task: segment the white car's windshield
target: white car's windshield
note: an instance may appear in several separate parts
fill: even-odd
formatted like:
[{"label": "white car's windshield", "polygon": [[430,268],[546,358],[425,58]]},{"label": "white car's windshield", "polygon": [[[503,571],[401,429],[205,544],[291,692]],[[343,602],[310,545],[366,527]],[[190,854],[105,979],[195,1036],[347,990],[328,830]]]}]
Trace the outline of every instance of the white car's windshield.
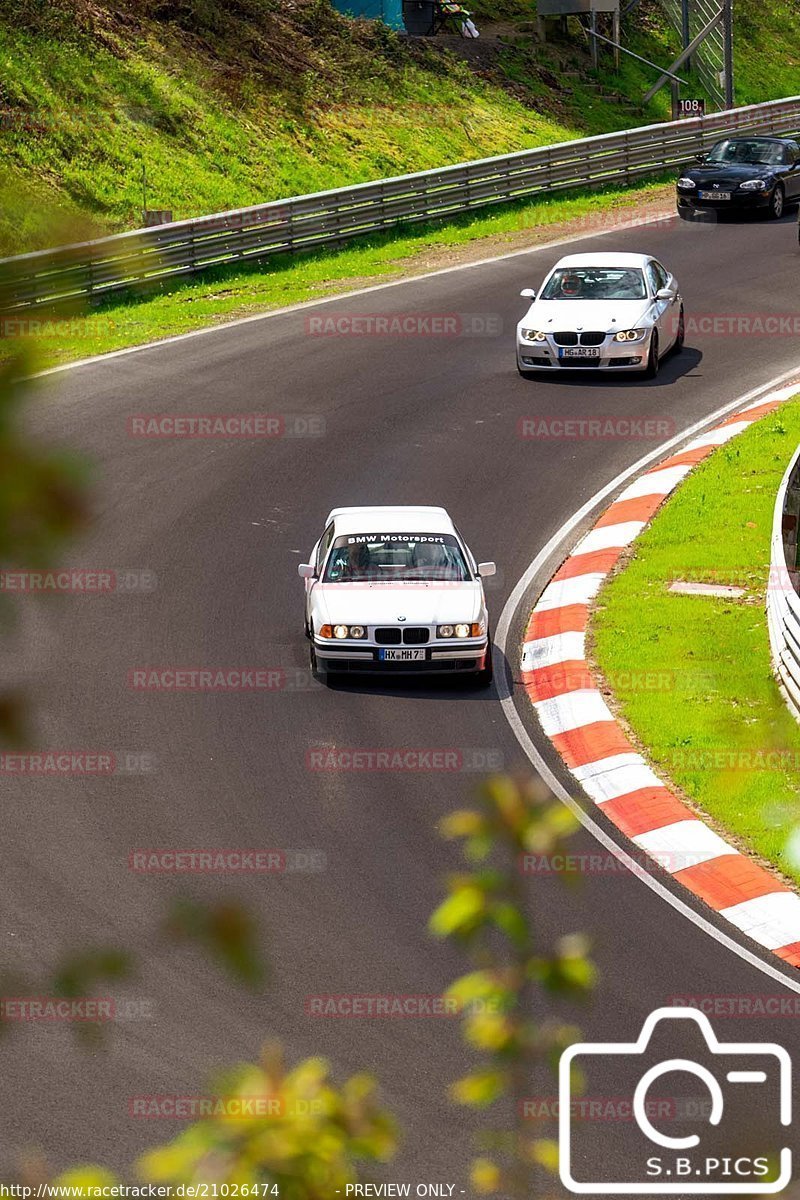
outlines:
[{"label": "white car's windshield", "polygon": [[540,300],[625,300],[645,299],[647,295],[643,273],[639,268],[587,267],[556,268],[539,295]]},{"label": "white car's windshield", "polygon": [[772,165],[781,163],[783,158],[782,147],[777,143],[760,139],[727,139],[716,144],[708,154],[706,161],[715,164],[731,163]]},{"label": "white car's windshield", "polygon": [[323,583],[417,581],[442,580],[452,582],[469,581],[470,575],[461,549],[454,535],[441,534],[393,533],[382,534],[345,535],[335,539],[325,567]]}]

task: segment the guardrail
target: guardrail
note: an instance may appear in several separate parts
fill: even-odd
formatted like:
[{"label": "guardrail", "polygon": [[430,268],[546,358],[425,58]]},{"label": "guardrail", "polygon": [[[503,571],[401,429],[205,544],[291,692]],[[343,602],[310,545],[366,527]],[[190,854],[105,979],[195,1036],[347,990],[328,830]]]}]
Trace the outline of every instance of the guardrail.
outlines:
[{"label": "guardrail", "polygon": [[311,249],[386,230],[399,224],[446,217],[551,191],[620,182],[630,183],[645,175],[666,171],[709,147],[722,134],[737,131],[792,133],[800,132],[800,96],[686,120],[653,125],[357,185],[115,235],[81,244],[39,251],[0,260],[0,314],[81,298],[98,298],[107,294],[203,271],[211,267]]},{"label": "guardrail", "polygon": [[[786,701],[795,718],[800,722],[800,596],[796,593],[798,521],[800,510],[800,449],[799,447],[785,472],[778,491],[774,513],[766,606],[769,636],[773,666]],[[790,546],[792,550],[792,562],[787,559],[787,550]]]}]

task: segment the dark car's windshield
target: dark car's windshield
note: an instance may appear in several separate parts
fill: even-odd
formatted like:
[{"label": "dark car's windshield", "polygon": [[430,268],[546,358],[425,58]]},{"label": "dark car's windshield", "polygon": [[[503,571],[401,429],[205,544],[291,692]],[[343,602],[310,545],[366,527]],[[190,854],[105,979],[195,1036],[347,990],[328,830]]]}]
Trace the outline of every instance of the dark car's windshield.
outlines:
[{"label": "dark car's windshield", "polygon": [[323,582],[375,582],[443,580],[453,582],[469,581],[470,575],[457,539],[453,535],[440,534],[392,533],[382,534],[344,535],[335,539],[325,568]]},{"label": "dark car's windshield", "polygon": [[783,147],[779,144],[765,139],[752,138],[748,139],[726,139],[716,144],[708,154],[706,162],[720,164],[729,163],[771,165],[780,164],[783,160]]},{"label": "dark car's windshield", "polygon": [[538,298],[546,300],[571,299],[599,300],[645,299],[647,295],[643,273],[639,268],[589,267],[558,268],[546,283]]}]

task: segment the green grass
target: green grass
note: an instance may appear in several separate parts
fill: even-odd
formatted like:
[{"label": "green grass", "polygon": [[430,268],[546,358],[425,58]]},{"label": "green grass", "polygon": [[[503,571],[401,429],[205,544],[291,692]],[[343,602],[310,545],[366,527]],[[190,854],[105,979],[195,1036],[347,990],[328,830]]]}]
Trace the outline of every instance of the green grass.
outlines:
[{"label": "green grass", "polygon": [[352,22],[331,12],[323,18],[314,46],[314,72],[285,68],[274,78],[260,75],[257,63],[246,58],[238,75],[231,48],[214,40],[212,50],[166,25],[143,19],[133,30],[113,28],[103,41],[85,33],[74,38],[29,30],[3,18],[0,0],[0,166],[0,255],[141,224],[143,169],[147,179],[148,207],[171,209],[177,219],[565,140],[638,122],[606,100],[590,100],[580,91],[565,105],[537,76],[537,66],[509,49],[515,78],[496,72],[509,89],[475,73],[464,63],[434,47],[407,45],[378,23]]},{"label": "green grass", "polygon": [[[800,883],[800,856],[788,846],[791,830],[800,824],[800,729],[789,713],[772,675],[764,604],[774,503],[778,484],[800,437],[800,398],[795,398],[713,454],[684,481],[635,544],[631,560],[601,590],[592,622],[592,655],[611,682],[623,716],[660,774],[672,780],[696,808],[795,881]],[[747,590],[744,598],[736,600],[669,594],[670,582],[680,580],[739,585]],[[768,770],[763,755],[784,752],[786,759]]]},{"label": "green grass", "polygon": [[[551,230],[553,238],[572,221],[584,219],[593,225],[625,221],[641,214],[642,206],[661,197],[664,184],[652,183],[629,189],[606,189],[589,196],[568,194],[541,198],[533,202],[501,206],[495,210],[432,226],[414,226],[398,232],[361,240],[342,249],[271,258],[266,264],[211,269],[193,281],[182,279],[144,295],[105,303],[87,316],[41,317],[42,334],[35,338],[36,366],[44,368],[177,334],[410,273],[420,273],[442,262],[443,252],[483,240],[487,243],[486,254],[501,252],[525,231]],[[4,344],[9,352],[15,345],[14,337],[7,337]]]}]

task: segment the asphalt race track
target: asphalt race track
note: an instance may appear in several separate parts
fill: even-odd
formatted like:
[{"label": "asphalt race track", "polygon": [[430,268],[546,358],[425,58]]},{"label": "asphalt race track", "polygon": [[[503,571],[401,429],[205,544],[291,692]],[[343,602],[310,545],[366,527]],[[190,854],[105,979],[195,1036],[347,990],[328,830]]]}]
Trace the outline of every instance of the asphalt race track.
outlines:
[{"label": "asphalt race track", "polygon": [[[127,1103],[134,1094],[203,1094],[214,1069],[256,1055],[266,1034],[283,1038],[290,1060],[314,1052],[328,1056],[338,1075],[373,1070],[406,1135],[390,1179],[466,1182],[473,1120],[446,1100],[445,1087],[474,1060],[461,1044],[457,1022],[444,1019],[327,1019],[305,1015],[305,997],[326,993],[439,993],[466,965],[457,952],[433,944],[424,929],[455,856],[433,833],[436,819],[464,801],[478,776],[470,771],[309,771],[307,752],[320,742],[361,749],[454,747],[488,753],[510,771],[526,764],[497,699],[503,676],[489,694],[435,685],[304,686],[307,651],[301,630],[302,586],[296,575],[334,504],[424,503],[445,504],[478,558],[498,560],[498,579],[488,594],[495,625],[510,591],[540,548],[593,492],[666,438],[796,364],[796,339],[688,333],[686,350],[665,362],[657,380],[563,377],[525,382],[515,370],[513,338],[521,286],[536,286],[565,249],[551,247],[83,366],[44,378],[31,423],[36,432],[80,450],[96,463],[96,518],[91,535],[70,557],[71,565],[154,571],[159,586],[147,594],[21,602],[29,647],[21,662],[32,683],[40,747],[150,752],[158,764],[150,776],[4,780],[0,901],[4,960],[28,972],[49,970],[66,948],[104,941],[133,947],[143,955],[139,978],[125,992],[146,1014],[115,1025],[105,1050],[86,1051],[67,1028],[45,1023],[14,1031],[1,1050],[10,1103],[0,1113],[1,1168],[10,1172],[20,1147],[40,1146],[56,1167],[87,1160],[125,1167],[146,1147],[176,1135],[181,1123],[130,1119]],[[546,876],[531,884],[542,942],[576,929],[590,932],[601,974],[595,998],[575,1019],[589,1039],[630,1041],[650,1012],[677,994],[792,994],[688,921],[631,874],[588,875],[579,891],[567,892]],[[678,275],[689,319],[698,314],[790,314],[797,308],[798,248],[792,217],[780,223],[665,224],[577,242],[572,247],[650,251]],[[170,949],[152,933],[177,890],[208,899],[228,893],[245,901],[263,920],[273,980],[257,999],[238,991],[197,952]],[[162,877],[131,872],[127,855],[137,847],[283,847],[323,851],[326,870],[280,877]],[[268,440],[148,440],[129,436],[127,418],[140,413],[238,414],[257,412],[322,417],[325,436]],[[128,671],[146,665],[285,667],[301,685],[255,694],[157,694],[130,689]],[[309,316],[376,313],[477,314],[502,323],[501,336],[309,336]],[[517,422],[530,417],[660,417],[671,429],[653,438],[523,440]],[[716,1021],[719,1036],[798,1045],[794,1021]],[[512,629],[511,673],[515,674],[522,609]],[[588,855],[597,844],[582,831],[573,848]],[[551,1079],[536,1094],[556,1094]]]}]

